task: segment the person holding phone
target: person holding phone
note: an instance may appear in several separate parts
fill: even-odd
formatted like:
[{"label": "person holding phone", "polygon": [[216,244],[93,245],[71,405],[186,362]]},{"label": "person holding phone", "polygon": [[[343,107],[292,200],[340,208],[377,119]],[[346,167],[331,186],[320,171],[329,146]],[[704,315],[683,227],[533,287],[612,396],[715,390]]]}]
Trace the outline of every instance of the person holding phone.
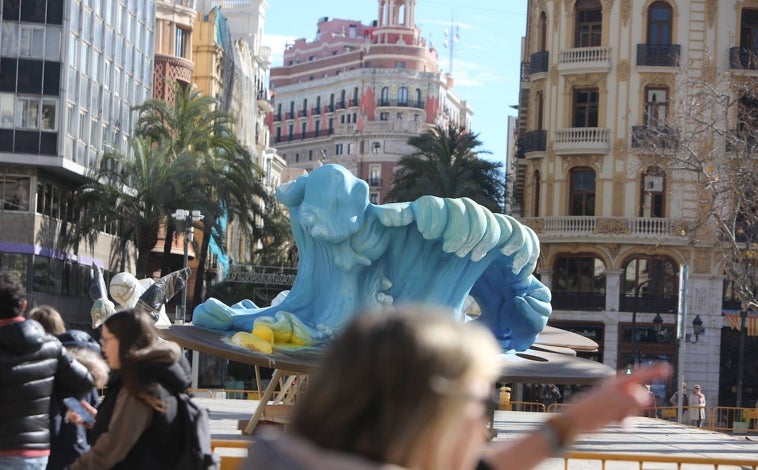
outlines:
[{"label": "person holding phone", "polygon": [[[100,398],[98,390],[106,386],[110,370],[103,356],[98,342],[87,333],[80,330],[69,330],[57,336],[70,355],[87,367],[94,379],[93,386],[84,397],[79,398],[72,396],[68,390],[63,387],[55,387],[50,409],[51,427],[51,453],[48,462],[47,470],[58,470],[66,468],[89,449],[88,428],[94,421],[87,423],[86,418],[91,418],[86,408],[82,405],[82,401],[93,407],[98,406]],[[85,418],[84,426],[78,425],[70,420],[71,410]]]},{"label": "person holding phone", "polygon": [[[114,314],[106,319],[102,327],[101,346],[112,372],[104,398],[97,409],[85,402],[81,403],[95,419],[90,432],[90,450],[71,464],[70,470],[133,469],[145,470],[173,468],[182,449],[183,423],[177,413],[177,393],[185,391],[191,382],[191,369],[178,344],[160,339],[152,320],[146,313],[138,309],[129,309]],[[81,422],[73,413],[72,419]]]}]

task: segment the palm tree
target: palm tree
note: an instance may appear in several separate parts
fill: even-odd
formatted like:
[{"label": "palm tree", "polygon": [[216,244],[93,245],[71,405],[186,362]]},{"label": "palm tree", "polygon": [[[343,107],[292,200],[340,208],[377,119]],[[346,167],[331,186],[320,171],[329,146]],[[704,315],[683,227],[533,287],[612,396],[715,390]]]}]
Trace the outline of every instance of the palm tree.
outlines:
[{"label": "palm tree", "polygon": [[[256,217],[263,218],[265,205],[269,202],[269,196],[262,183],[261,171],[255,163],[251,154],[239,142],[233,130],[235,121],[232,115],[216,109],[216,102],[213,98],[203,95],[194,87],[181,88],[177,86],[174,104],[169,104],[162,100],[149,100],[137,108],[140,113],[136,127],[136,133],[168,148],[170,158],[194,161],[195,171],[184,180],[181,201],[173,201],[174,209],[185,204],[206,214],[202,226],[204,235],[198,251],[198,268],[193,299],[201,300],[208,248],[212,238],[219,247],[225,248],[226,223],[236,220],[244,235],[251,240],[256,240]],[[166,220],[167,226],[163,271],[168,271],[168,260],[174,228],[173,220]]]},{"label": "palm tree", "polygon": [[451,125],[445,128],[437,125],[424,133],[410,138],[407,143],[416,148],[417,152],[402,157],[398,164],[399,168],[392,180],[392,187],[387,197],[387,201],[412,201],[424,195],[452,198],[467,197],[494,212],[501,212],[504,198],[505,186],[502,171],[502,163],[479,159],[478,155],[491,153],[478,149],[481,145],[478,135]]},{"label": "palm tree", "polygon": [[186,159],[167,159],[168,149],[143,138],[134,138],[130,141],[131,155],[127,155],[115,150],[108,151],[102,157],[100,169],[92,175],[90,181],[77,189],[75,204],[78,209],[78,219],[72,226],[73,234],[72,241],[84,240],[93,246],[100,231],[119,234],[122,260],[126,257],[126,247],[129,242],[133,242],[138,251],[137,266],[137,278],[147,275],[150,252],[157,242],[160,226],[166,216],[166,202],[170,195],[179,193],[183,181],[191,170]]}]

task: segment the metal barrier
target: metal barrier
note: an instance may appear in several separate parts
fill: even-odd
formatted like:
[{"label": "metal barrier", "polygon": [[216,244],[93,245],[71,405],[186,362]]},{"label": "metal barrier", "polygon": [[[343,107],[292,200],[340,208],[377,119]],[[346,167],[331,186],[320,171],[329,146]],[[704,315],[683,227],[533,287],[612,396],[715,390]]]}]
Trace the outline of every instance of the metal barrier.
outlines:
[{"label": "metal barrier", "polygon": [[531,412],[545,412],[545,406],[543,403],[535,402],[511,401],[504,407],[500,407],[501,410],[508,411]]},{"label": "metal barrier", "polygon": [[197,388],[195,389],[191,388],[187,390],[194,396],[217,399],[231,399],[254,400],[259,400],[261,393],[255,390],[233,389],[219,389]]},{"label": "metal barrier", "polygon": [[565,470],[570,470],[570,460],[581,460],[585,461],[589,460],[601,462],[601,469],[605,470],[607,462],[637,462],[639,470],[643,470],[645,463],[668,463],[676,465],[676,469],[680,469],[682,465],[686,464],[695,465],[706,465],[711,466],[716,470],[721,466],[733,466],[740,467],[744,469],[749,468],[756,470],[758,469],[758,459],[738,459],[722,458],[694,457],[675,455],[651,454],[622,454],[570,451],[563,457]]}]

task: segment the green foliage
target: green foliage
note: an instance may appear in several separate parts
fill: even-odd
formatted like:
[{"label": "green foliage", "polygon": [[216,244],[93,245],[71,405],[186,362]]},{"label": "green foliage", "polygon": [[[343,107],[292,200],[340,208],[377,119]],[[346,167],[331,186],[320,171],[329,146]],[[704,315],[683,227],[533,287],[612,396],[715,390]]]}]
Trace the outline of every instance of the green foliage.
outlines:
[{"label": "green foliage", "polygon": [[501,163],[480,159],[478,155],[490,153],[478,149],[481,145],[478,135],[451,125],[446,128],[437,126],[420,135],[412,137],[407,142],[418,150],[410,155],[403,156],[398,163],[399,168],[392,180],[392,187],[386,199],[390,202],[412,201],[424,195],[452,198],[467,197],[494,212],[502,211],[505,187]]}]

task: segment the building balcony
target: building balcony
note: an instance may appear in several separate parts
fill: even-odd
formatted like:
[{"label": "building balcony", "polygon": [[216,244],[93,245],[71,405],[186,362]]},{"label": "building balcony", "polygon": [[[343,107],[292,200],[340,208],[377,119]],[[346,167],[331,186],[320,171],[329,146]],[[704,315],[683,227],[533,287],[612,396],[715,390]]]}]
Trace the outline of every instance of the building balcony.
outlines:
[{"label": "building balcony", "polygon": [[678,245],[688,243],[689,224],[679,219],[664,218],[630,217],[561,216],[550,217],[524,218],[523,223],[533,228],[543,243],[573,243],[591,240],[595,242],[606,240],[616,243],[620,241],[647,244],[665,243]]},{"label": "building balcony", "polygon": [[610,152],[611,148],[611,130],[606,128],[584,127],[578,128],[568,128],[555,130],[553,144],[553,151],[558,155],[601,154],[606,154]]},{"label": "building balcony", "polygon": [[726,152],[740,152],[746,155],[758,153],[758,131],[754,130],[753,131],[732,129],[732,130],[728,131],[726,141]]},{"label": "building balcony", "polygon": [[422,133],[423,120],[415,121],[393,119],[386,121],[366,121],[364,124],[364,132],[369,133]]},{"label": "building balcony", "polygon": [[558,71],[565,73],[581,73],[608,72],[611,68],[610,51],[612,50],[608,47],[584,47],[564,50],[560,51],[558,61]]},{"label": "building balcony", "polygon": [[520,81],[523,82],[527,82],[530,80],[531,70],[531,66],[530,62],[521,62],[521,66]]},{"label": "building balcony", "polygon": [[619,303],[619,311],[626,312],[651,313],[673,313],[677,311],[678,305],[678,296],[674,294],[666,294],[650,292],[642,293],[635,299],[634,294],[622,294]]},{"label": "building balcony", "polygon": [[409,107],[421,109],[425,109],[424,100],[415,101],[417,100],[381,100],[381,99],[377,101],[377,107]]},{"label": "building balcony", "polygon": [[373,177],[375,178],[369,178],[367,181],[368,183],[371,188],[377,187],[381,187],[382,185],[382,178],[377,178]]},{"label": "building balcony", "polygon": [[535,74],[542,73],[547,73],[549,66],[549,51],[542,51],[534,53],[530,57],[529,67],[530,69],[530,77]]},{"label": "building balcony", "polygon": [[678,148],[680,144],[678,129],[671,128],[667,126],[651,126],[644,125],[640,126],[632,126],[631,148],[652,151],[663,149],[664,150],[673,150]]},{"label": "building balcony", "polygon": [[[544,156],[544,152],[546,152],[547,146],[547,130],[535,130],[526,132],[523,142],[523,153],[526,158],[530,158]],[[533,155],[527,155],[531,153]]]},{"label": "building balcony", "polygon": [[673,67],[677,67],[679,64],[681,46],[676,44],[653,45],[649,44],[637,44],[637,66]]},{"label": "building balcony", "polygon": [[290,111],[285,113],[285,119],[293,119],[295,115],[293,111]]},{"label": "building balcony", "polygon": [[307,110],[305,109],[303,109],[298,111],[298,117],[302,118],[303,117],[307,117]]},{"label": "building balcony", "polygon": [[283,143],[303,140],[308,139],[312,139],[324,137],[328,137],[334,133],[334,129],[322,129],[320,130],[297,134],[293,134],[285,136],[278,136],[274,137],[274,143]]},{"label": "building balcony", "polygon": [[733,70],[747,70],[754,71],[758,70],[758,49],[754,49],[743,47],[732,47],[729,52],[730,62],[730,68]]}]

